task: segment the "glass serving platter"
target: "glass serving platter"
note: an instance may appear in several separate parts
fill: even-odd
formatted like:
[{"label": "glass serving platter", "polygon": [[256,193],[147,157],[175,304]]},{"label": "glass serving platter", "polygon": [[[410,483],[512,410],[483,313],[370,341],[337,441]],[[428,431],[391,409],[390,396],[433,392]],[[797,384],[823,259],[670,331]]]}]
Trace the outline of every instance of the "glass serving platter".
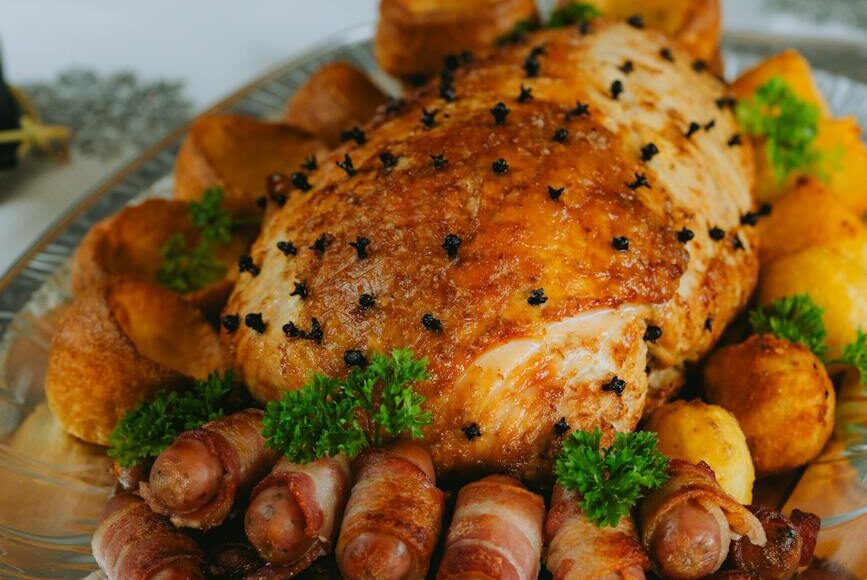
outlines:
[{"label": "glass serving platter", "polygon": [[[97,569],[90,551],[90,538],[113,484],[104,450],[66,435],[54,420],[44,400],[44,379],[53,327],[71,296],[69,281],[70,259],[84,234],[94,224],[131,201],[150,196],[171,196],[173,162],[186,128],[182,127],[161,141],[62,216],[0,281],[0,578],[82,578]],[[859,389],[840,394],[838,434],[821,457],[801,472],[759,484],[756,499],[789,511],[793,506],[819,514],[824,521],[817,552],[819,565],[834,578],[867,578],[867,400]],[[320,65],[331,60],[347,60],[367,71],[385,89],[393,92],[397,85],[378,70],[371,51],[372,26],[365,25],[338,35],[285,64],[210,109],[266,117],[278,116],[290,94]],[[836,115],[856,115],[862,127],[867,127],[867,85],[830,73],[817,71],[817,80]],[[749,47],[741,40],[725,53],[728,77],[768,52],[768,45]]]}]

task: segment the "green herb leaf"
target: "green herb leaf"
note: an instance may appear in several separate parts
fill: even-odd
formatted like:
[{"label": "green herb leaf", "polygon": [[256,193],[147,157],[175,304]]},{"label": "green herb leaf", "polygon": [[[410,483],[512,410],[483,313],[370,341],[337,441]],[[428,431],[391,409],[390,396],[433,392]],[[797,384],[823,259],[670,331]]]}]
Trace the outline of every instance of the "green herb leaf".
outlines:
[{"label": "green herb leaf", "polygon": [[828,348],[825,341],[826,331],[823,321],[823,309],[819,306],[806,294],[799,294],[776,300],[766,307],[760,307],[750,312],[749,320],[754,332],[758,333],[773,334],[780,338],[807,346],[817,357],[823,360]]},{"label": "green herb leaf", "polygon": [[343,453],[351,457],[368,447],[381,445],[388,440],[404,434],[416,439],[422,436],[421,427],[432,422],[431,413],[421,410],[425,399],[412,388],[415,383],[429,379],[426,359],[414,359],[411,350],[398,348],[389,355],[374,353],[368,366],[363,369],[354,367],[345,378],[339,380],[314,373],[302,388],[284,393],[282,399],[268,404],[265,412],[263,433],[269,447],[280,450],[293,462],[306,463],[321,457]]},{"label": "green herb leaf", "polygon": [[819,109],[814,105],[798,98],[786,81],[779,77],[774,77],[757,89],[751,99],[740,101],[737,106],[737,118],[743,130],[751,135],[763,137],[768,158],[773,168],[777,181],[781,182],[791,173],[796,170],[821,177],[822,171],[821,165],[822,157],[821,152],[814,147],[814,141],[817,135],[820,116]]},{"label": "green herb leaf", "polygon": [[522,20],[516,23],[511,31],[497,38],[496,45],[514,44],[523,40],[528,33],[544,28],[560,28],[575,24],[588,22],[600,16],[601,12],[593,4],[578,2],[571,2],[556,9],[543,26],[535,20]]},{"label": "green herb leaf", "polygon": [[222,402],[231,390],[234,380],[230,370],[221,376],[219,372],[214,371],[204,380],[196,380],[191,389],[184,391],[160,391],[152,401],[144,402],[127,412],[110,434],[108,455],[114,459],[123,467],[129,467],[146,458],[155,457],[174,441],[177,436],[184,431],[197,428],[205,423],[223,415]]},{"label": "green herb leaf", "polygon": [[602,432],[597,428],[592,432],[577,431],[564,441],[561,453],[555,463],[555,471],[560,485],[568,489],[577,490],[582,496],[580,505],[587,518],[598,526],[616,526],[643,495],[645,490],[661,486],[668,478],[668,458],[657,450],[657,434],[650,432],[616,433],[613,445],[600,450]]},{"label": "green herb leaf", "polygon": [[546,25],[547,28],[559,28],[591,21],[601,15],[601,11],[595,5],[587,3],[571,2],[553,11]]},{"label": "green herb leaf", "polygon": [[861,382],[867,386],[867,333],[859,328],[857,332],[856,340],[848,345],[844,348],[842,357],[832,362],[848,365],[858,370]]},{"label": "green herb leaf", "polygon": [[176,292],[187,292],[199,289],[223,277],[226,272],[226,267],[217,261],[214,252],[215,246],[229,243],[236,223],[231,214],[221,206],[224,191],[218,187],[206,190],[201,201],[188,203],[191,222],[200,229],[199,244],[190,249],[183,234],[178,233],[171,236],[160,249],[163,259],[163,263],[157,273],[157,280],[166,287]]}]

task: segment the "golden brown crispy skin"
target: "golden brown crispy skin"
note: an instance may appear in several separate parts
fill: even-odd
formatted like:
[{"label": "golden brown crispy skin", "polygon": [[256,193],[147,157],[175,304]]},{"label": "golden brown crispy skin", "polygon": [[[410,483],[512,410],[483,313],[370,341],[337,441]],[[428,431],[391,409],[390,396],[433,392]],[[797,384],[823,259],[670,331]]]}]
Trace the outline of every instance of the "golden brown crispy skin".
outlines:
[{"label": "golden brown crispy skin", "polygon": [[533,20],[536,16],[536,9],[533,0],[382,0],[374,45],[377,60],[382,69],[395,76],[405,78],[430,76],[439,71],[447,54],[457,55],[463,51],[489,51],[498,37],[511,31],[516,23],[523,20]]},{"label": "golden brown crispy skin", "polygon": [[[223,335],[253,396],[265,401],[303,384],[308,371],[334,375],[344,374],[346,349],[379,350],[407,347],[429,359],[433,380],[418,386],[435,421],[425,431],[438,473],[507,471],[540,478],[549,472],[554,426],[562,417],[575,429],[633,430],[642,412],[647,388],[646,366],[673,368],[704,353],[747,299],[755,281],[754,230],[739,225],[740,215],[750,209],[750,151],[725,144],[736,128],[732,114],[713,104],[726,90],[713,76],[692,70],[688,55],[675,49],[676,63],[663,60],[658,51],[669,42],[660,33],[600,22],[588,37],[573,29],[547,31],[455,73],[456,101],[447,104],[431,86],[407,102],[401,114],[382,117],[366,128],[366,144],[339,147],[309,178],[314,187],[302,205],[269,218],[251,254],[262,272],[257,277],[242,276],[227,306],[227,314],[262,314],[264,333],[245,326]],[[288,322],[309,333],[315,318],[322,328],[322,341],[287,336],[282,329]],[[538,77],[528,79],[523,66],[534,45],[544,45]],[[645,320],[663,329],[647,358]],[[455,258],[450,258],[442,245],[448,233],[463,239]],[[686,138],[685,132],[693,118],[714,125]],[[491,110],[500,101],[511,110],[499,126]],[[361,236],[371,239],[363,258],[349,244]],[[645,163],[640,150],[651,141],[661,152]],[[291,240],[300,251],[286,256],[276,245]],[[689,243],[678,242],[678,231],[689,226],[695,235]],[[422,123],[422,110],[438,111],[432,128]],[[358,305],[362,293],[374,296],[375,306],[365,310]],[[621,78],[626,92],[612,99],[610,85]],[[589,104],[588,114],[567,115],[578,101]],[[521,84],[532,89],[532,100],[517,102]],[[441,330],[422,325],[427,312],[440,321]],[[615,375],[627,382],[620,396],[610,385]],[[618,68],[628,57],[635,68],[627,77]],[[382,163],[383,152],[399,157],[394,168]],[[616,250],[613,238],[627,237],[629,249]],[[499,175],[492,166],[502,157],[509,170]],[[552,138],[559,127],[569,131],[563,144]],[[335,164],[351,158],[353,176]],[[479,427],[482,437],[466,437],[472,422]],[[547,187],[566,188],[555,202]],[[711,239],[712,228],[720,227],[725,239]],[[634,185],[643,174],[651,187]],[[292,290],[303,282],[306,298]],[[438,169],[431,155],[445,160]]]},{"label": "golden brown crispy skin", "polygon": [[752,335],[744,343],[723,347],[710,356],[704,370],[704,381],[708,400],[729,410],[737,419],[745,435],[757,474],[761,476],[792,469],[808,462],[819,454],[832,432],[834,422],[835,396],[833,385],[821,361],[803,345],[791,343],[771,335]]},{"label": "golden brown crispy skin", "polygon": [[334,62],[325,65],[316,70],[291,98],[287,104],[283,117],[286,122],[317,137],[330,146],[337,146],[341,141],[341,133],[354,127],[363,125],[372,119],[378,107],[386,102],[386,95],[360,70],[346,62]]},{"label": "golden brown crispy skin", "polygon": [[639,580],[644,578],[644,570],[648,569],[650,562],[637,536],[634,522],[631,516],[624,517],[613,527],[596,525],[587,519],[579,505],[580,495],[556,485],[551,500],[551,508],[546,517],[544,532],[547,546],[546,566],[556,580],[594,580],[599,578]]},{"label": "golden brown crispy skin", "polygon": [[200,117],[193,122],[178,154],[175,167],[175,196],[184,200],[198,200],[208,188],[220,186],[225,190],[224,206],[234,214],[255,217],[262,215],[261,208],[257,206],[256,199],[266,194],[266,178],[276,171],[291,172],[298,171],[306,156],[323,151],[323,144],[305,132],[285,124],[265,121],[243,115],[222,114]]},{"label": "golden brown crispy skin", "polygon": [[[151,199],[126,208],[94,225],[84,238],[76,253],[71,272],[73,290],[78,293],[97,285],[105,283],[115,276],[134,275],[156,281],[158,272],[164,261],[160,249],[174,234],[182,234],[189,249],[199,243],[199,230],[190,220],[188,203],[177,200]],[[255,236],[256,231],[248,228],[235,234],[229,244],[217,246],[214,258],[227,269],[225,277],[197,290],[184,293],[183,297],[209,315],[217,315],[225,302],[238,275],[238,257],[246,253]]]},{"label": "golden brown crispy skin", "polygon": [[170,291],[142,279],[118,277],[105,286],[94,287],[79,294],[61,319],[53,336],[46,382],[46,397],[54,415],[67,432],[86,441],[106,445],[109,433],[125,412],[162,389],[178,387],[190,377],[203,378],[212,370],[226,367],[218,336],[199,311]]},{"label": "golden brown crispy skin", "polygon": [[[722,18],[719,0],[597,0],[591,3],[598,8],[605,17],[613,19],[624,19],[638,14],[642,17],[646,26],[657,28],[677,40],[691,53],[694,58],[703,60],[718,73],[722,72],[719,50]],[[561,5],[572,1],[562,0]]]}]

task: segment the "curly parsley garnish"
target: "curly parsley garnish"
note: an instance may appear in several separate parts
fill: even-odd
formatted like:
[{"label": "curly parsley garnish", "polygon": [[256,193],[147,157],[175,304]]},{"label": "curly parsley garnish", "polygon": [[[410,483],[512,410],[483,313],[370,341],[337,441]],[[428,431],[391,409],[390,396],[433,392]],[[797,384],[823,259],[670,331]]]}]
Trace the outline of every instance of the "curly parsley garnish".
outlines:
[{"label": "curly parsley garnish", "polygon": [[196,380],[191,389],[184,391],[160,391],[152,401],[144,402],[127,412],[110,434],[108,455],[114,459],[123,467],[129,467],[146,458],[155,457],[173,442],[176,437],[184,431],[197,428],[205,423],[223,415],[222,402],[232,389],[234,379],[230,370],[221,375],[215,370],[204,380]]},{"label": "curly parsley garnish", "polygon": [[232,230],[236,225],[233,216],[220,205],[224,196],[222,188],[213,188],[205,191],[201,202],[189,202],[189,212],[192,223],[200,229],[199,243],[194,247],[188,247],[187,241],[181,233],[175,233],[159,248],[164,261],[157,273],[157,280],[166,287],[176,292],[186,292],[199,289],[221,278],[226,272],[226,267],[216,260],[214,250],[217,245],[226,244],[231,240]]},{"label": "curly parsley garnish", "polygon": [[859,328],[857,332],[856,340],[845,347],[843,351],[842,357],[833,361],[834,363],[838,363],[853,367],[859,372],[861,382],[867,386],[867,333]]},{"label": "curly parsley garnish", "polygon": [[522,41],[528,33],[544,28],[562,28],[570,25],[588,22],[600,16],[601,12],[592,4],[576,2],[570,2],[555,10],[543,25],[534,20],[522,20],[516,23],[511,31],[497,38],[496,45],[514,44]]},{"label": "curly parsley garnish", "polygon": [[415,359],[409,349],[396,349],[389,355],[374,353],[369,365],[364,370],[354,366],[345,378],[339,379],[313,374],[302,388],[284,393],[282,399],[268,404],[265,412],[263,433],[269,447],[280,450],[292,462],[305,463],[323,457],[343,453],[351,457],[370,446],[380,446],[389,439],[405,434],[413,438],[422,438],[421,427],[431,422],[431,413],[421,410],[425,399],[413,389],[413,384],[430,379],[427,369],[427,359]]},{"label": "curly parsley garnish", "polygon": [[828,349],[825,341],[826,331],[823,321],[823,309],[806,294],[799,294],[773,301],[769,306],[759,307],[749,313],[749,320],[754,332],[761,334],[772,334],[790,342],[803,344],[811,350],[818,358],[823,359]]},{"label": "curly parsley garnish", "polygon": [[593,432],[576,431],[564,441],[561,453],[555,464],[555,471],[560,485],[568,489],[577,490],[583,496],[579,504],[587,518],[598,526],[616,526],[643,495],[645,490],[658,487],[668,480],[668,458],[657,450],[658,436],[652,432],[616,433],[613,445],[600,449],[602,433],[597,427]]},{"label": "curly parsley garnish", "polygon": [[794,92],[785,80],[779,77],[774,77],[758,88],[750,99],[739,101],[736,110],[737,118],[743,130],[749,135],[764,137],[767,156],[773,168],[776,179],[779,183],[795,170],[808,174],[819,175],[821,171],[822,154],[814,145],[818,130],[820,111],[814,104],[801,100]]}]

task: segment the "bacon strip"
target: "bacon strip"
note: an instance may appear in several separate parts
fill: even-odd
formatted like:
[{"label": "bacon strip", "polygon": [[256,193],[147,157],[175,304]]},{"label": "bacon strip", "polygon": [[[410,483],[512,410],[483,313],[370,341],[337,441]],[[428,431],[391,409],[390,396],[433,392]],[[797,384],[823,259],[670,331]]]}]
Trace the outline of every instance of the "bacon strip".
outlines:
[{"label": "bacon strip", "polygon": [[[685,461],[672,459],[669,468],[670,479],[662,486],[648,493],[639,508],[639,520],[642,542],[659,569],[671,576],[671,571],[666,569],[665,557],[671,554],[659,554],[658,538],[668,536],[667,546],[676,545],[683,547],[689,545],[689,537],[674,538],[673,534],[683,534],[692,527],[701,527],[688,520],[696,514],[705,520],[700,525],[705,526],[709,518],[716,520],[714,526],[714,544],[718,544],[718,551],[707,569],[698,575],[703,576],[719,570],[728,553],[730,540],[745,536],[752,544],[765,545],[766,535],[759,520],[746,508],[724,492],[717,482],[712,470],[703,461],[697,465]],[[683,577],[695,577],[682,570],[677,574]],[[695,542],[704,542],[708,533],[699,538],[695,538]],[[688,559],[680,559],[681,566],[688,567]],[[692,565],[697,569],[701,563],[696,562]]]},{"label": "bacon strip", "polygon": [[[184,432],[156,460],[150,474],[149,482],[140,484],[140,493],[155,512],[168,516],[175,525],[206,530],[221,524],[230,513],[237,497],[245,495],[250,488],[270,470],[279,457],[279,453],[266,447],[261,434],[263,411],[255,409],[247,410],[219,418],[204,425],[199,429]],[[209,493],[184,502],[184,507],[179,507],[177,498],[190,488],[192,480],[199,487],[208,489]],[[203,474],[197,466],[215,462],[221,470]]]},{"label": "bacon strip", "polygon": [[119,494],[109,501],[104,511],[103,518],[92,538],[92,550],[97,563],[110,580],[146,580],[161,572],[167,578],[204,579],[205,558],[194,540],[170,524],[168,520],[154,513],[142,499],[128,494]]},{"label": "bacon strip", "polygon": [[347,505],[335,553],[341,572],[345,578],[401,578],[407,580],[425,579],[431,556],[440,534],[444,504],[444,494],[436,487],[430,457],[426,450],[413,443],[400,443],[388,450],[382,449],[366,450],[354,463],[355,482]]},{"label": "bacon strip", "polygon": [[645,578],[644,571],[649,568],[650,561],[638,539],[632,516],[623,517],[616,527],[599,527],[585,517],[579,505],[580,498],[579,494],[556,485],[553,491],[550,510],[545,521],[545,536],[548,546],[546,566],[556,580],[593,580],[601,578],[612,580],[618,579],[641,580]]},{"label": "bacon strip", "polygon": [[257,577],[291,577],[305,569],[318,557],[330,553],[349,493],[351,478],[349,463],[344,455],[325,458],[303,465],[295,464],[284,458],[275,465],[270,474],[254,488],[245,519],[247,536],[263,558],[274,567],[263,569]]},{"label": "bacon strip", "polygon": [[445,550],[437,578],[448,579],[475,577],[510,579],[511,580],[536,579],[539,573],[542,544],[542,530],[545,508],[542,497],[529,491],[515,478],[502,475],[493,475],[464,486],[459,492],[452,522],[446,539]]}]

